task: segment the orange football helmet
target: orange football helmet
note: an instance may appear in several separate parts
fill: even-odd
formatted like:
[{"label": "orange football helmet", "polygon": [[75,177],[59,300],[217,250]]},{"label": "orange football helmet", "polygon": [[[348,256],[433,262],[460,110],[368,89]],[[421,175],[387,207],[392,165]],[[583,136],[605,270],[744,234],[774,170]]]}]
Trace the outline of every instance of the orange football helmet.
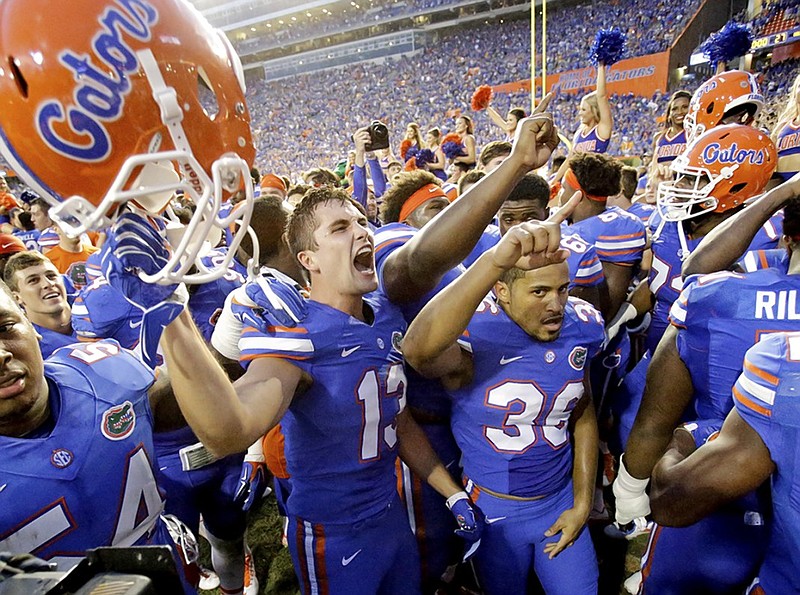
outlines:
[{"label": "orange football helmet", "polygon": [[758,129],[740,124],[730,124],[713,128],[688,145],[686,150],[672,162],[671,169],[678,175],[675,181],[661,183],[658,190],[657,203],[660,214],[665,221],[683,221],[711,212],[721,213],[737,207],[749,199],[763,192],[777,164],[777,151],[771,139]]},{"label": "orange football helmet", "polygon": [[[193,275],[187,274],[202,249],[204,239],[238,221],[241,225],[229,251],[231,259],[249,224],[253,195],[249,169],[255,158],[241,64],[226,37],[212,26],[185,0],[73,0],[67,3],[44,0],[2,0],[0,8],[0,153],[27,184],[54,206],[50,215],[71,235],[105,227],[128,200],[153,215],[163,212],[175,190],[182,190],[197,206],[193,220],[173,244],[175,256],[155,280],[201,282],[214,278],[206,268]],[[244,189],[245,200],[225,219],[218,217],[223,195]]]},{"label": "orange football helmet", "polygon": [[724,118],[738,108],[743,108],[747,115],[738,123],[750,125],[764,106],[764,99],[759,90],[755,77],[750,73],[738,70],[732,70],[713,76],[697,89],[690,100],[689,111],[684,120],[684,125],[688,143],[707,131],[723,123]]}]

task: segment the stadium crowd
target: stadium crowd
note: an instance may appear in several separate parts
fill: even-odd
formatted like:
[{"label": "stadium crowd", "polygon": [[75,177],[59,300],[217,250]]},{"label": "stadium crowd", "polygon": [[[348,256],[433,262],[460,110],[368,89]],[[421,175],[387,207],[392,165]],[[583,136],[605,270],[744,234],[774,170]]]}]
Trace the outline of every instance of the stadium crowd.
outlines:
[{"label": "stadium crowd", "polygon": [[[788,60],[754,73],[730,69],[662,96],[607,95],[602,65],[594,92],[579,96],[556,92],[530,112],[526,94],[494,97],[494,114],[468,108],[476,86],[525,78],[525,22],[460,30],[414,56],[242,88],[220,38],[184,0],[151,0],[131,10],[79,0],[81,19],[58,63],[33,41],[16,40],[14,77],[0,77],[2,154],[22,164],[20,182],[0,177],[0,543],[0,582],[43,567],[26,553],[70,567],[92,546],[169,546],[185,594],[200,587],[247,595],[260,592],[247,523],[271,489],[284,520],[283,534],[302,593],[431,594],[442,592],[584,594],[618,591],[621,581],[607,540],[650,539],[640,569],[624,582],[629,593],[800,593],[797,439],[800,344],[796,298],[800,268],[800,60]],[[553,21],[589,39],[596,27],[633,18],[629,35],[642,51],[661,51],[637,34],[654,18],[677,28],[688,17],[661,3],[604,3],[601,22]],[[58,119],[36,96],[43,76],[50,87],[42,98],[70,107],[73,127],[107,139],[106,151],[62,139],[66,127],[35,128]],[[36,11],[53,27],[76,9],[43,0],[5,0],[0,9],[12,30]],[[218,77],[220,118],[209,118],[197,93],[197,70]],[[194,537],[203,527],[214,571],[198,568]],[[90,68],[90,55],[119,67],[115,81]],[[99,80],[126,98],[100,105]],[[641,168],[623,166],[622,155],[647,156]],[[65,64],[93,77],[58,77]],[[580,66],[578,55],[564,54],[564,68]],[[92,177],[74,174],[92,160]]]}]

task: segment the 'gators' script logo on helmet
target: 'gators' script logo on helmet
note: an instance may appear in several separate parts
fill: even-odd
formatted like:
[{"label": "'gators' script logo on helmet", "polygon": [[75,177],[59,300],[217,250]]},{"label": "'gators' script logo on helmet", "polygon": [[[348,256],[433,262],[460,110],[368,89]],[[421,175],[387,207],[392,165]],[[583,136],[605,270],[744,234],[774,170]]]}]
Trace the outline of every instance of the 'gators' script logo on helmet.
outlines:
[{"label": "'gators' script logo on helmet", "polygon": [[[92,162],[100,161],[107,157],[111,150],[110,135],[102,123],[116,120],[124,110],[125,97],[131,89],[130,75],[140,68],[135,52],[126,41],[126,35],[146,43],[151,37],[151,26],[158,21],[158,11],[144,0],[116,0],[116,6],[109,6],[98,20],[101,26],[92,41],[94,56],[65,51],[59,55],[59,62],[72,72],[77,85],[73,93],[74,103],[66,106],[55,100],[43,102],[38,108],[36,118],[37,129],[46,143],[59,153],[77,160]],[[84,140],[80,142],[64,138],[56,129],[66,121],[76,137]]]},{"label": "'gators' script logo on helmet", "polygon": [[740,149],[736,142],[723,149],[719,143],[711,143],[703,150],[702,157],[707,164],[719,163],[724,165],[728,164],[730,165],[747,163],[755,165],[762,165],[766,157],[766,151],[762,149]]}]

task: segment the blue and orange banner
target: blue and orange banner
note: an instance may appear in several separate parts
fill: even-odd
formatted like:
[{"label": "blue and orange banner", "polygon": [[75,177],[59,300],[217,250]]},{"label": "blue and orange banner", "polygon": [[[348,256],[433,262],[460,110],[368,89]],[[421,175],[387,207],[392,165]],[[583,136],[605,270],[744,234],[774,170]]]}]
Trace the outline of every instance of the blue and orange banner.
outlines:
[{"label": "blue and orange banner", "polygon": [[[607,70],[607,90],[609,94],[625,94],[630,93],[643,97],[651,97],[657,91],[665,92],[667,90],[668,76],[669,51],[619,61]],[[563,93],[584,93],[594,89],[596,81],[596,69],[591,67],[558,73],[548,73],[546,81],[548,91],[559,91]],[[493,86],[494,93],[511,93],[530,90],[530,79]],[[541,83],[541,79],[537,76],[536,83],[538,87]]]}]

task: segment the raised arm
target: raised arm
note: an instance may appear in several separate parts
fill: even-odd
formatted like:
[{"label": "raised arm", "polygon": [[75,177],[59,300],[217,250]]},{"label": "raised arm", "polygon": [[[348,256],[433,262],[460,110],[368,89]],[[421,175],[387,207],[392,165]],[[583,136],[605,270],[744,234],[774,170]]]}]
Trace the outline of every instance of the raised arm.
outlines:
[{"label": "raised arm", "polygon": [[507,135],[509,132],[506,121],[492,106],[486,107],[486,111],[490,118],[493,124],[502,129]]},{"label": "raised arm", "polygon": [[532,116],[521,121],[518,125],[512,153],[499,167],[484,178],[427,225],[411,240],[387,258],[383,272],[384,291],[394,303],[405,303],[418,299],[434,288],[445,273],[459,264],[468,256],[508,195],[525,174],[545,164],[559,141],[551,115],[544,112],[550,99],[546,99]]},{"label": "raised arm", "polygon": [[600,121],[597,126],[597,137],[606,140],[610,138],[613,127],[613,120],[611,108],[607,95],[606,88],[606,65],[601,63],[597,68],[596,95],[600,117]]},{"label": "raised arm", "polygon": [[738,213],[719,224],[708,234],[683,263],[681,274],[684,279],[693,274],[705,274],[728,269],[744,254],[758,231],[779,209],[783,208],[790,199],[800,195],[800,173],[790,179],[753,202]]},{"label": "raised arm", "polygon": [[353,137],[355,148],[355,155],[353,177],[353,190],[352,195],[354,199],[366,209],[368,195],[365,153],[365,147],[369,140],[369,132],[365,127],[356,131]]},{"label": "raised arm", "polygon": [[217,456],[243,452],[256,440],[277,424],[289,405],[302,378],[302,371],[294,365],[275,358],[261,358],[253,361],[243,376],[233,385],[204,343],[188,312],[184,312],[165,328],[161,343],[173,390],[186,420],[206,447]]}]

